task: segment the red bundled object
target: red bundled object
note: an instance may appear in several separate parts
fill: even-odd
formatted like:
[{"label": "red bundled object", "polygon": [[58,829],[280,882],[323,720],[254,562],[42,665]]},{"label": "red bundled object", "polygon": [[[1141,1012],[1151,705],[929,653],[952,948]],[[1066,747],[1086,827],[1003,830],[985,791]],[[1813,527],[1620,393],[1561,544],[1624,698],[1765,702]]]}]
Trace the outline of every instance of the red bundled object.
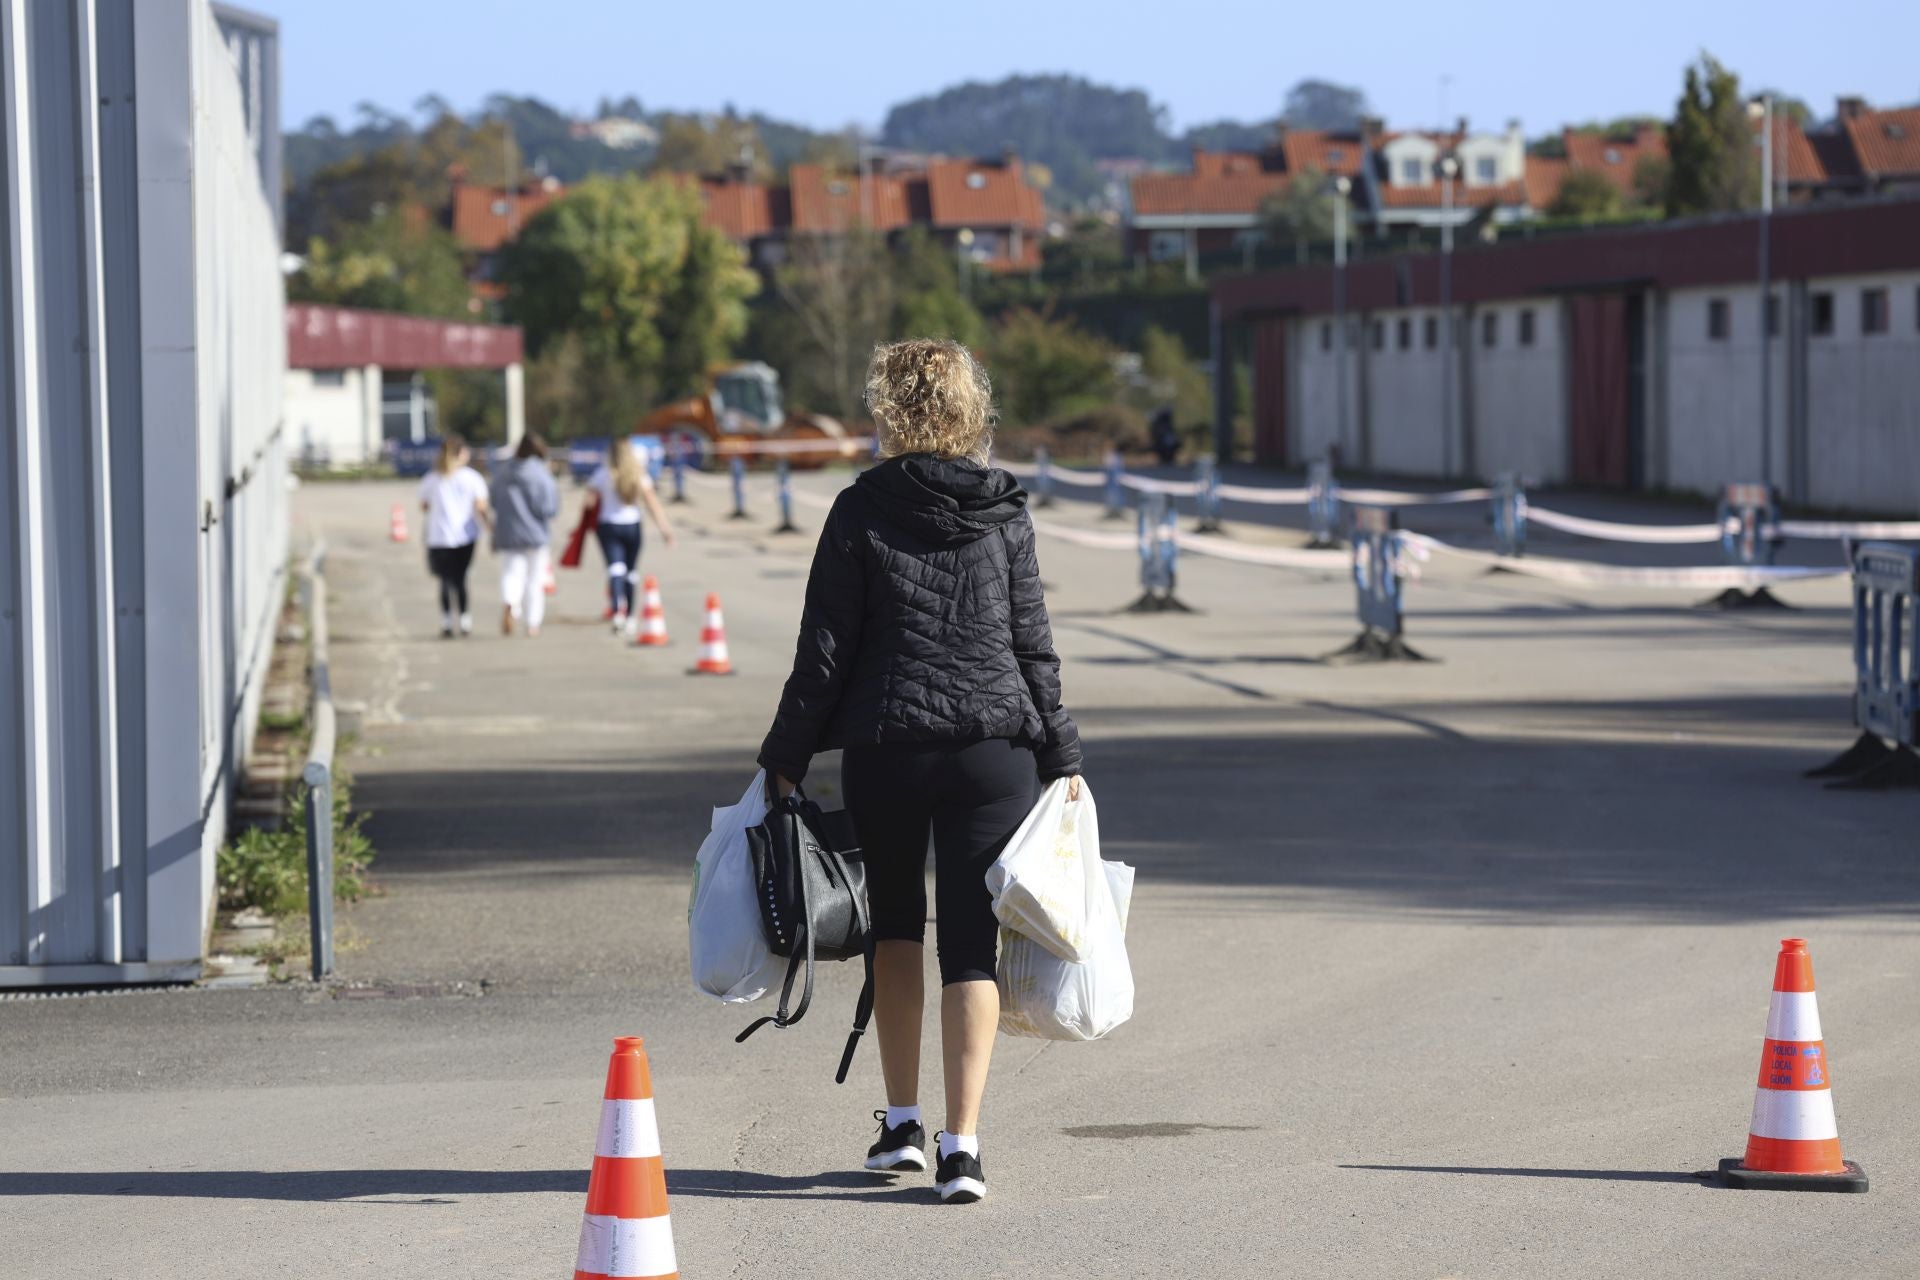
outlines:
[{"label": "red bundled object", "polygon": [[596,493],[589,499],[560,559],[560,567],[575,568],[580,567],[586,536],[598,526],[599,499]]}]

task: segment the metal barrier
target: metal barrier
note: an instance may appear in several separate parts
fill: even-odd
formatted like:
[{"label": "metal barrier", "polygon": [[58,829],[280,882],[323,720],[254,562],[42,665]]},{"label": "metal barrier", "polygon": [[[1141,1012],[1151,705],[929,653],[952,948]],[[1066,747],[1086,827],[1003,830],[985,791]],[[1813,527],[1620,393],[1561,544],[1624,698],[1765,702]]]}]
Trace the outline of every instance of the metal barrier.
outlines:
[{"label": "metal barrier", "polygon": [[333,971],[333,920],[334,756],[337,730],[330,685],[330,658],[324,570],[326,551],[324,542],[311,553],[304,577],[310,646],[309,668],[312,693],[310,747],[302,775],[306,790],[303,800],[307,842],[308,905],[311,946],[311,971],[315,982],[326,978]]},{"label": "metal barrier", "polygon": [[1129,612],[1192,612],[1176,596],[1178,548],[1177,512],[1164,493],[1148,492],[1140,494],[1137,510],[1137,547],[1140,563],[1141,596],[1129,607]]},{"label": "metal barrier", "polygon": [[[1728,483],[1716,510],[1715,523],[1720,527],[1723,555],[1728,564],[1745,568],[1772,566],[1782,540],[1779,517],[1777,492],[1772,485],[1757,483]],[[1707,606],[1723,608],[1788,607],[1764,586],[1748,591],[1730,587],[1703,603]]]},{"label": "metal barrier", "polygon": [[1833,761],[1810,772],[1810,776],[1835,778],[1834,789],[1920,788],[1920,681],[1920,549],[1873,541],[1856,547],[1853,554],[1853,645],[1855,669],[1854,719],[1862,734],[1852,747]]},{"label": "metal barrier", "polygon": [[728,519],[740,520],[749,518],[746,507],[745,486],[745,464],[741,455],[735,454],[730,460],[730,475],[733,500],[733,509]]},{"label": "metal barrier", "polygon": [[1357,594],[1357,615],[1363,629],[1348,646],[1328,657],[1356,661],[1426,660],[1405,642],[1402,607],[1406,544],[1400,529],[1398,511],[1387,507],[1359,506],[1352,508],[1352,572]]},{"label": "metal barrier", "polygon": [[1050,450],[1042,446],[1035,449],[1035,463],[1033,481],[1034,505],[1039,508],[1047,508],[1053,506],[1054,486]]},{"label": "metal barrier", "polygon": [[1492,524],[1497,550],[1501,556],[1518,557],[1525,555],[1528,510],[1523,478],[1516,472],[1506,472],[1496,478],[1493,488],[1492,505]]},{"label": "metal barrier", "polygon": [[1103,519],[1118,519],[1124,514],[1125,498],[1124,464],[1118,448],[1110,448],[1106,453],[1103,465],[1105,477]]},{"label": "metal barrier", "polygon": [[1219,471],[1215,457],[1209,455],[1200,457],[1196,463],[1195,485],[1196,519],[1195,531],[1202,533],[1218,533],[1222,531],[1222,506]]},{"label": "metal barrier", "polygon": [[1330,461],[1322,460],[1309,463],[1307,511],[1311,536],[1309,546],[1316,548],[1331,548],[1339,546],[1340,502],[1339,489]]},{"label": "metal barrier", "polygon": [[793,501],[790,464],[784,455],[776,461],[776,491],[780,522],[773,532],[777,534],[788,534],[801,532],[793,520]]},{"label": "metal barrier", "polygon": [[670,502],[677,504],[683,504],[687,502],[685,487],[685,474],[687,463],[687,455],[691,446],[685,434],[675,434],[670,440],[668,448],[668,459],[672,480],[672,491]]}]

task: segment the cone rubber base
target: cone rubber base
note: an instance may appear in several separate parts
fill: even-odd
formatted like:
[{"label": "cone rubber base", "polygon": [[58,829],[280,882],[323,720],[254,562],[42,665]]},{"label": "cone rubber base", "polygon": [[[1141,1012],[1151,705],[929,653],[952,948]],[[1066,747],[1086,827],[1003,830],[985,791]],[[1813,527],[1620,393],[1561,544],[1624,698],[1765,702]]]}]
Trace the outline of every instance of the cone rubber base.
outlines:
[{"label": "cone rubber base", "polygon": [[1343,665],[1399,661],[1426,662],[1435,660],[1414,649],[1399,635],[1387,636],[1370,628],[1364,631],[1344,648],[1322,656],[1321,662]]},{"label": "cone rubber base", "polygon": [[1792,609],[1793,607],[1773,594],[1768,587],[1763,586],[1750,591],[1744,591],[1738,588],[1728,588],[1717,595],[1701,602],[1698,607],[1727,610],[1754,609]]},{"label": "cone rubber base", "polygon": [[1865,1193],[1869,1188],[1868,1177],[1858,1164],[1852,1161],[1843,1161],[1846,1172],[1836,1174],[1802,1174],[1780,1173],[1745,1169],[1740,1158],[1727,1158],[1720,1161],[1718,1171],[1725,1186],[1736,1189],[1848,1193]]}]

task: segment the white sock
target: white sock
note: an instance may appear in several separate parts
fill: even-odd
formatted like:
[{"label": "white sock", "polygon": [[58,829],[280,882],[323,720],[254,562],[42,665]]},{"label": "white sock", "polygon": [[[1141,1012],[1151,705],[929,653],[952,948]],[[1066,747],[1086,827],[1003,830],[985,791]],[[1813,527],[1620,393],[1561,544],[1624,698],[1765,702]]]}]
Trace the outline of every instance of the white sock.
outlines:
[{"label": "white sock", "polygon": [[950,1133],[942,1133],[939,1140],[939,1157],[944,1159],[957,1151],[963,1151],[978,1158],[980,1151],[979,1141],[977,1135],[957,1135]]},{"label": "white sock", "polygon": [[922,1124],[921,1108],[915,1104],[902,1107],[887,1106],[885,1124],[891,1129],[907,1123]]}]

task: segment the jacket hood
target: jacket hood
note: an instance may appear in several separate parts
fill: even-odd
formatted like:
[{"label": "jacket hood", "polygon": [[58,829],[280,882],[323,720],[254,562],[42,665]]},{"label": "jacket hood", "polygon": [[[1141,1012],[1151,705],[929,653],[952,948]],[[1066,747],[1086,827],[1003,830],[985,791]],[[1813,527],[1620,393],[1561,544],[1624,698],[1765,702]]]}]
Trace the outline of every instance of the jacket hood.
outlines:
[{"label": "jacket hood", "polygon": [[893,523],[927,540],[945,545],[972,542],[1018,516],[1025,506],[1027,494],[1008,472],[963,461],[942,459],[926,454],[908,454],[889,459],[863,473],[855,483]]}]

